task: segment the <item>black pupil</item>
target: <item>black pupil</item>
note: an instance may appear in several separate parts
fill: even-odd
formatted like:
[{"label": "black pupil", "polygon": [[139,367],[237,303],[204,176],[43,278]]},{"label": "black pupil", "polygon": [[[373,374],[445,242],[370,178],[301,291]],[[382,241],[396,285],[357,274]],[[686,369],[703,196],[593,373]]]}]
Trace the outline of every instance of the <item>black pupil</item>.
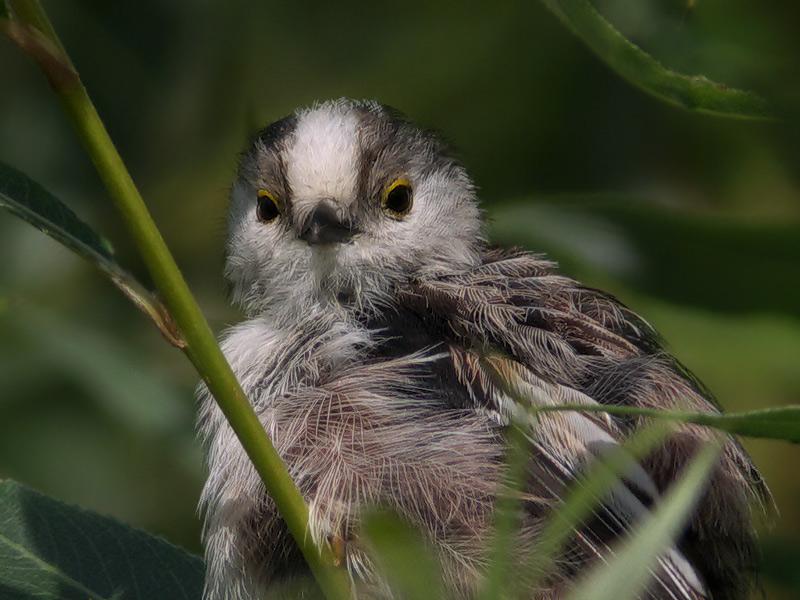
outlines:
[{"label": "black pupil", "polygon": [[404,213],[410,208],[411,200],[411,190],[408,186],[402,185],[398,185],[388,193],[386,201],[386,207],[392,211],[398,213]]},{"label": "black pupil", "polygon": [[258,198],[258,216],[261,221],[270,221],[276,218],[279,212],[276,204],[273,200],[266,196],[262,196]]}]

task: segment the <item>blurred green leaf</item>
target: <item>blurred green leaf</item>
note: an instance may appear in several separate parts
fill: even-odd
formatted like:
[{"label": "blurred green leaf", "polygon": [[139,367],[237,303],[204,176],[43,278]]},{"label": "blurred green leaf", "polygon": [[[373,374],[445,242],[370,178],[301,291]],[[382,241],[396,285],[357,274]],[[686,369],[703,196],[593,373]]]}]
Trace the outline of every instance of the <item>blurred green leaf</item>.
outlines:
[{"label": "blurred green leaf", "polygon": [[639,88],[661,100],[688,110],[736,118],[761,119],[770,117],[766,102],[756,94],[731,88],[712,81],[703,76],[687,76],[668,69],[627,39],[617,30],[594,8],[589,0],[542,0],[545,6],[553,13],[602,60],[622,77]]},{"label": "blurred green leaf", "polygon": [[724,311],[777,311],[800,317],[800,288],[797,284],[800,259],[800,224],[794,219],[764,222],[717,216],[709,216],[662,206],[638,197],[602,194],[587,195],[561,195],[494,204],[489,207],[492,240],[497,243],[521,245],[536,251],[544,251],[560,262],[566,271],[595,278],[610,274],[632,287],[667,301]]},{"label": "blurred green leaf", "polygon": [[432,598],[445,598],[437,562],[434,558],[432,550],[427,547],[420,534],[395,514],[384,512],[375,512],[365,518],[362,530],[393,592],[400,598],[407,600],[428,600]]},{"label": "blurred green leaf", "polygon": [[129,600],[163,598],[178,600],[200,599],[202,590],[204,567],[200,559],[165,541],[124,525],[109,518],[58,502],[12,481],[5,481],[0,484],[0,596],[5,600],[87,600],[124,599]]},{"label": "blurred green leaf", "polygon": [[[26,361],[40,373],[44,371],[50,374],[62,373],[65,377],[77,382],[102,410],[127,428],[149,435],[157,434],[174,436],[190,419],[191,410],[186,389],[179,388],[153,370],[153,363],[130,347],[129,340],[120,340],[117,332],[77,325],[58,313],[35,308],[31,306],[12,303],[11,308],[0,313],[0,335],[13,336],[17,344],[27,347]],[[9,365],[0,360],[0,378],[8,389],[12,389],[17,376],[26,377],[25,365],[18,365],[12,360]]]},{"label": "blurred green leaf", "polygon": [[522,518],[521,503],[526,470],[530,453],[529,442],[525,430],[521,427],[513,425],[507,429],[508,446],[506,456],[506,466],[505,481],[499,491],[495,509],[494,536],[490,552],[489,566],[483,588],[479,597],[484,600],[491,600],[505,597],[505,591],[510,588],[511,581],[508,576],[512,566],[513,544]]},{"label": "blurred green leaf", "polygon": [[621,416],[641,416],[696,424],[710,427],[730,433],[743,436],[783,440],[800,444],[800,405],[795,405],[724,414],[715,414],[654,409],[635,407],[603,405],[562,405],[541,407],[534,410],[540,412],[574,411],[581,412],[601,412]]},{"label": "blurred green leaf", "polygon": [[649,581],[651,569],[658,558],[674,541],[688,519],[694,506],[708,481],[708,476],[715,464],[720,451],[719,445],[712,443],[704,447],[685,469],[681,478],[676,482],[650,517],[633,530],[630,540],[621,547],[617,553],[591,571],[569,596],[570,600],[625,600],[639,597],[639,593],[645,588]]},{"label": "blurred green leaf", "polygon": [[284,578],[270,584],[269,588],[259,600],[327,600],[317,584],[312,577],[300,577],[296,576],[291,578]]},{"label": "blurred green leaf", "polygon": [[115,261],[111,244],[80,219],[72,210],[41,186],[16,169],[0,163],[0,207],[23,219],[72,250],[98,268],[141,310],[151,319],[170,342],[179,347],[184,346],[167,311],[159,300]]}]

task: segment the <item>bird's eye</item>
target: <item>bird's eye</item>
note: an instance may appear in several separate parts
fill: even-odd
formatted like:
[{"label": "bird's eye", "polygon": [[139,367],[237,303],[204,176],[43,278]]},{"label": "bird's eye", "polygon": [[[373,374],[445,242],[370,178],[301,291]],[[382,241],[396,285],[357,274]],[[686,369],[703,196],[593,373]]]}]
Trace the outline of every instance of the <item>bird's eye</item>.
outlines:
[{"label": "bird's eye", "polygon": [[410,183],[406,178],[399,178],[385,189],[382,199],[382,207],[387,214],[393,218],[398,219],[403,217],[409,213],[413,204],[413,195]]},{"label": "bird's eye", "polygon": [[270,222],[274,220],[279,216],[281,211],[280,204],[277,198],[267,190],[259,189],[257,195],[257,213],[259,221],[264,222]]}]

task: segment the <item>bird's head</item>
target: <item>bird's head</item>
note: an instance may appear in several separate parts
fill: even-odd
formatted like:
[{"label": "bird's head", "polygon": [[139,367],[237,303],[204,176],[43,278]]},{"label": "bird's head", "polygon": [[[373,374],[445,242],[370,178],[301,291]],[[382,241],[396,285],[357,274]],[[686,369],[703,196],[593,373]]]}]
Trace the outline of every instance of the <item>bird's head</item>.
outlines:
[{"label": "bird's head", "polygon": [[448,154],[443,144],[433,133],[416,128],[396,112],[371,101],[336,100],[300,110],[272,124],[258,134],[244,155],[232,191],[227,249],[226,273],[235,301],[252,315],[278,305],[302,306],[309,302],[333,303],[370,311],[391,304],[393,287],[411,278],[429,273],[461,270],[476,264],[482,236],[482,224],[474,187],[462,166]]}]

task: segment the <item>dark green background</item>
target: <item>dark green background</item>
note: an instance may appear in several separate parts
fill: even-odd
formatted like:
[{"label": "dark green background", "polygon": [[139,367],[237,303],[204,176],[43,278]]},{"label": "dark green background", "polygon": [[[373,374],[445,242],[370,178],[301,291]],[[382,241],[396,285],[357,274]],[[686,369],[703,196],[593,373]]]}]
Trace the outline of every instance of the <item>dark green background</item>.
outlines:
[{"label": "dark green background", "polygon": [[[800,9],[792,2],[600,0],[595,5],[627,35],[669,67],[762,93],[771,103],[779,122],[755,123],[690,114],[658,102],[614,75],[537,2],[343,2],[331,3],[171,1],[110,2],[44,2],[212,325],[219,330],[239,318],[227,305],[221,273],[226,190],[248,132],[303,104],[338,96],[369,97],[396,106],[423,125],[438,129],[453,143],[479,184],[495,240],[550,252],[571,274],[616,293],[662,330],[675,353],[708,384],[728,410],[800,402]],[[194,508],[203,476],[200,449],[193,437],[193,370],[97,272],[33,229],[3,214],[0,223],[0,475],[18,479],[57,497],[108,513],[197,550],[199,525]],[[113,241],[122,262],[146,280],[142,267],[92,167],[40,74],[8,41],[0,40],[0,158],[41,182]],[[793,568],[800,560],[800,449],[782,442],[745,441],[774,491],[780,514],[766,534],[768,597],[789,597]]]}]

